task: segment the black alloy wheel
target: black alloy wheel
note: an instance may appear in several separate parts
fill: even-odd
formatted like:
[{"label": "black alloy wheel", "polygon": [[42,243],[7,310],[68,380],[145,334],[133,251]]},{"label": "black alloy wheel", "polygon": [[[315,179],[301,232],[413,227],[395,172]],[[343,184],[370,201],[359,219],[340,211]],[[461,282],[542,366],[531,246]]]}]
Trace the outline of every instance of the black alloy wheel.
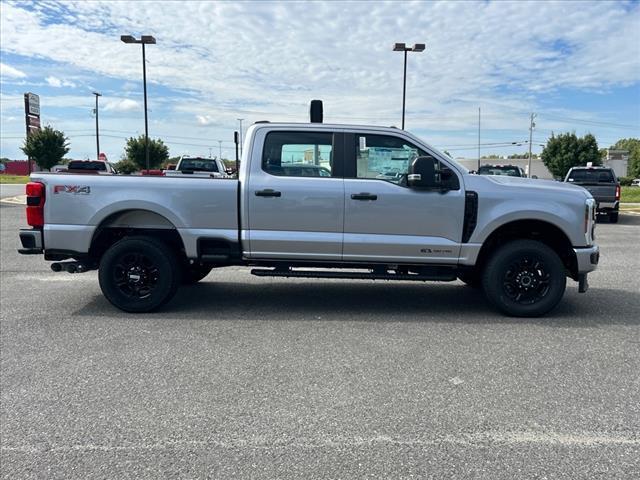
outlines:
[{"label": "black alloy wheel", "polygon": [[566,288],[566,278],[565,267],[557,253],[548,246],[540,242],[531,240],[515,240],[501,246],[489,260],[485,267],[482,278],[483,287],[488,300],[501,311],[509,316],[528,317],[534,317],[543,315],[552,310],[561,300]]},{"label": "black alloy wheel", "polygon": [[107,250],[100,261],[99,270],[99,283],[105,297],[115,306],[127,312],[148,312],[156,309],[170,300],[175,293],[182,279],[182,273],[175,255],[168,246],[160,241],[150,237],[137,236],[124,238],[116,243]]}]

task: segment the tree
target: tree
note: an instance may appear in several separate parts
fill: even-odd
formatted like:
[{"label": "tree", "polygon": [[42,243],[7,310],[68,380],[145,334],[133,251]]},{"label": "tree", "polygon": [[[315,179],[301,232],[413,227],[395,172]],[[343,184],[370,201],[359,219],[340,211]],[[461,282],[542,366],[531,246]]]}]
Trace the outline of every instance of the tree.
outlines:
[{"label": "tree", "polygon": [[[125,148],[125,158],[132,161],[137,165],[139,169],[146,169],[145,142],[144,134],[136,138],[132,137],[128,139]],[[158,167],[169,158],[169,151],[167,146],[159,139],[153,139],[149,138],[149,168],[156,168]]]},{"label": "tree", "polygon": [[600,165],[601,161],[600,154],[595,137],[591,133],[579,138],[573,133],[566,133],[556,136],[552,134],[542,152],[541,157],[545,165],[553,175],[555,177],[563,178],[571,167],[585,165],[590,162],[594,165]]},{"label": "tree", "polygon": [[63,132],[54,129],[48,126],[27,136],[21,149],[27,157],[34,160],[41,169],[49,169],[60,162],[69,150],[68,138],[65,137]]},{"label": "tree", "polygon": [[616,142],[616,144],[611,147],[612,149],[625,150],[629,151],[629,161],[627,174],[631,177],[636,178],[640,177],[640,139],[634,138],[629,138],[627,139],[621,139]]},{"label": "tree", "polygon": [[138,165],[134,161],[127,159],[123,159],[114,165],[119,173],[125,174],[127,175],[135,172],[139,170]]}]

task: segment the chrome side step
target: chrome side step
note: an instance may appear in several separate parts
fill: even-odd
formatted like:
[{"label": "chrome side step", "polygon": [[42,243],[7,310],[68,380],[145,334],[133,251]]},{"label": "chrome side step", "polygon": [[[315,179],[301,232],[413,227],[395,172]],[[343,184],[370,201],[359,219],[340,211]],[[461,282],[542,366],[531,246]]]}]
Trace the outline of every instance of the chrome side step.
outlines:
[{"label": "chrome side step", "polygon": [[295,270],[290,268],[258,269],[252,269],[251,274],[256,276],[265,277],[286,277],[309,278],[346,279],[379,280],[425,281],[453,281],[457,279],[457,273],[455,268],[451,267],[437,267],[421,267],[421,273],[398,273],[385,270],[370,270],[366,272],[348,271],[306,270]]}]

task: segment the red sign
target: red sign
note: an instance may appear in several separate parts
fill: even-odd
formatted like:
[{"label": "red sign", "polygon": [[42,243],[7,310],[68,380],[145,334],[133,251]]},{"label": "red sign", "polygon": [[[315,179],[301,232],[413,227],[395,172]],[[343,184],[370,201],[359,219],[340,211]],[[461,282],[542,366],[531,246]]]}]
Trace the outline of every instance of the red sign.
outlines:
[{"label": "red sign", "polygon": [[107,161],[107,157],[106,154],[105,154],[101,152],[98,157],[98,160],[103,161]]},{"label": "red sign", "polygon": [[30,128],[31,127],[37,127],[39,128],[41,126],[39,117],[29,116],[28,115],[28,120]]}]

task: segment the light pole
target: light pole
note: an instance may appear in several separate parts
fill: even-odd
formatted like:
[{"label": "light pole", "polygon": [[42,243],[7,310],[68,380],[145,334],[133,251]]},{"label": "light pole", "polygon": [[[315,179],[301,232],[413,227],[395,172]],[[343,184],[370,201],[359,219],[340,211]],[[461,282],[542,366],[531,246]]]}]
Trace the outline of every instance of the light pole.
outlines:
[{"label": "light pole", "polygon": [[407,47],[405,43],[395,43],[393,47],[393,51],[400,51],[404,52],[404,63],[403,86],[402,116],[402,128],[404,131],[405,123],[405,114],[406,92],[406,82],[407,60],[407,52],[413,51],[414,52],[423,52],[425,49],[425,44],[416,44],[412,47]]},{"label": "light pole", "polygon": [[141,44],[142,46],[143,79],[144,99],[145,127],[145,152],[146,166],[147,172],[150,168],[149,161],[149,151],[148,128],[147,101],[146,71],[145,44],[156,44],[156,40],[153,36],[147,35],[142,35],[139,41],[134,37],[130,35],[121,35],[121,41],[130,44]]},{"label": "light pole", "polygon": [[240,158],[242,155],[242,145],[243,141],[242,130],[242,121],[245,119],[240,118],[236,119],[239,121],[240,126],[239,130],[240,140],[239,144],[240,152]]},{"label": "light pole", "polygon": [[96,126],[96,146],[97,154],[96,159],[98,160],[100,156],[99,135],[99,118],[98,101],[98,97],[102,96],[101,94],[97,92],[93,92],[93,95],[95,95],[95,104]]},{"label": "light pole", "polygon": [[532,156],[532,134],[535,127],[535,123],[534,120],[536,116],[536,114],[535,113],[531,113],[530,120],[530,129],[529,127],[530,133],[529,144],[528,165],[528,178],[531,178],[532,172],[531,173],[532,164],[531,166]]}]

